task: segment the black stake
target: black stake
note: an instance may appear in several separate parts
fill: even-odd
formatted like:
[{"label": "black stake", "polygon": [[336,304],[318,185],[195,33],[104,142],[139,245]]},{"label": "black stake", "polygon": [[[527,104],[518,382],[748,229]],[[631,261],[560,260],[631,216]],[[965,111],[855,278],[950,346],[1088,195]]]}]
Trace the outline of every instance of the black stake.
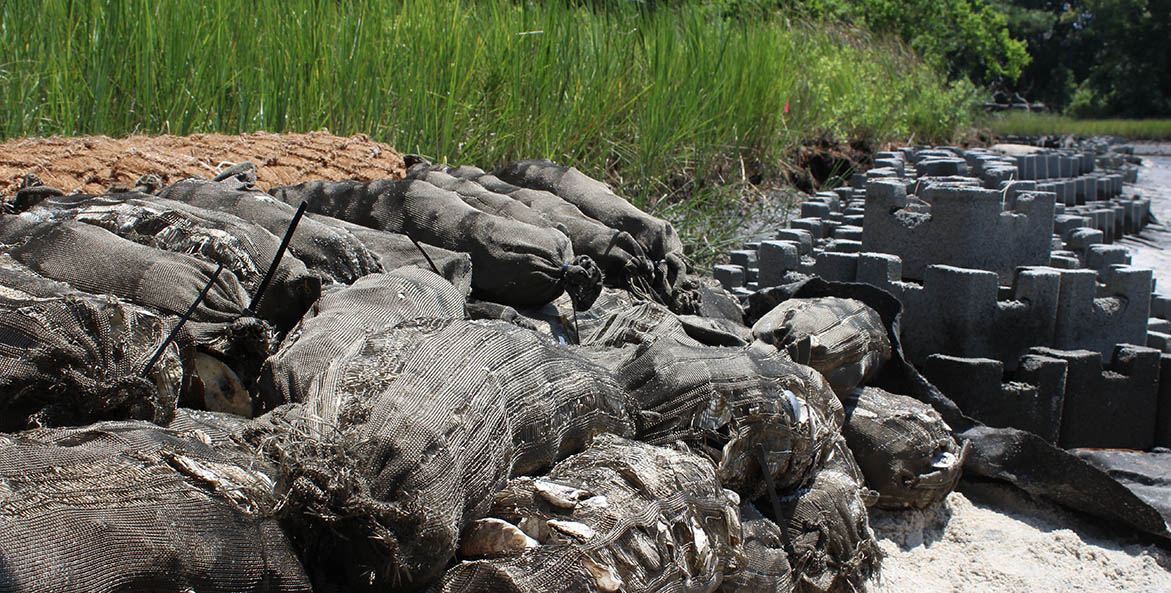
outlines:
[{"label": "black stake", "polygon": [[246,313],[255,311],[260,301],[268,287],[295,231],[308,206],[307,201],[303,201],[294,216],[282,240],[274,258],[269,268],[247,308]]},{"label": "black stake", "polygon": [[139,376],[146,378],[154,365],[155,365],[170,344],[175,338],[183,326],[191,316],[209,292],[223,270],[224,266],[220,264],[212,275],[209,281],[205,286],[186,312],[180,318],[168,336],[157,350],[141,372]]},{"label": "black stake", "polygon": [[423,256],[434,272],[438,275],[442,275],[435,264],[423,248],[422,245],[409,234],[404,231],[404,233],[410,240]]},{"label": "black stake", "polygon": [[772,475],[768,468],[767,454],[763,444],[757,443],[754,449],[760,470],[764,479],[768,496],[770,500],[774,516],[774,520],[779,528],[783,545],[787,551],[791,550],[791,546],[785,526],[782,524],[783,518],[779,497],[776,492],[775,484]]}]

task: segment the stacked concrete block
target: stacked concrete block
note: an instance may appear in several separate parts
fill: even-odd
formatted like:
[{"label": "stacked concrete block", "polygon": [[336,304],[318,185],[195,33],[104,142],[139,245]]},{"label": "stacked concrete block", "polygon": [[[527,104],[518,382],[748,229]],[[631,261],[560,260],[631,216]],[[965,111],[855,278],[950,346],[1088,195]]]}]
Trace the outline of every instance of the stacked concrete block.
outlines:
[{"label": "stacked concrete block", "polygon": [[996,427],[1011,427],[1033,432],[1055,445],[1060,439],[1068,365],[1063,359],[1031,353],[1022,357],[1013,376],[1006,379],[1003,363],[997,360],[978,358],[963,358],[937,354],[929,357],[924,367],[924,375],[968,415],[988,425]]},{"label": "stacked concrete block", "polygon": [[1049,264],[1049,239],[1053,232],[1055,199],[1054,194],[1042,192],[1019,193],[1011,210],[1005,210],[1004,194],[998,191],[947,183],[929,184],[921,190],[921,196],[930,206],[927,211],[907,207],[911,202],[900,184],[880,179],[868,183],[865,220],[863,226],[863,249],[868,252],[890,253],[902,257],[905,278],[921,280],[928,265],[941,264],[995,271],[1007,283],[1017,266]]},{"label": "stacked concrete block", "polygon": [[1103,447],[1147,450],[1154,446],[1157,422],[1161,354],[1155,350],[1141,346],[1119,345],[1108,365],[1104,367],[1102,354],[1087,350],[1067,351],[1044,348],[1035,348],[1034,353],[1066,360],[1068,367],[1059,445],[1065,448]]},{"label": "stacked concrete block", "polygon": [[992,426],[1006,426],[1027,430],[1063,447],[1104,447],[1146,450],[1160,443],[1171,443],[1171,357],[1141,346],[1118,345],[1104,366],[1102,354],[1094,351],[1033,348],[1018,361],[1015,372],[1005,373],[1001,361],[933,354],[924,365],[924,375],[969,415]]}]

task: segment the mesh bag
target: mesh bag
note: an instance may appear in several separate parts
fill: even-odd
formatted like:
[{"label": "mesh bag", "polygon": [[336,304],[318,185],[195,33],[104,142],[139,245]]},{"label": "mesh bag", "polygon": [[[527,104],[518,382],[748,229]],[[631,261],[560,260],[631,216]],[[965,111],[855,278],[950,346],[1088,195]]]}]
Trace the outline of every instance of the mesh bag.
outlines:
[{"label": "mesh bag", "polygon": [[740,507],[742,530],[742,543],[741,559],[737,566],[727,572],[718,593],[792,593],[794,587],[791,569],[781,530],[773,521],[765,517],[751,503],[743,503]]},{"label": "mesh bag", "polygon": [[561,593],[616,593],[620,591],[609,570],[593,561],[580,547],[569,545],[556,546],[542,546],[525,550],[518,554],[505,557],[461,562],[446,572],[441,582],[431,589],[431,593],[543,593],[555,591]]},{"label": "mesh bag", "polygon": [[913,398],[889,393],[876,387],[856,388],[841,399],[847,413],[843,433],[861,468],[868,486],[879,492],[878,506],[885,508],[925,507],[946,497],[958,483],[967,449],[956,442],[949,427],[932,407]]},{"label": "mesh bag", "polygon": [[[521,187],[507,183],[474,167],[448,167],[440,165],[418,165],[408,170],[408,176],[418,176],[420,171],[441,171],[498,195],[502,194],[538,213],[550,224],[561,230],[571,239],[574,253],[591,257],[602,269],[608,284],[627,287],[651,298],[656,295],[653,291],[654,267],[641,246],[629,233],[612,228],[584,214],[581,209],[551,192]],[[442,182],[442,178],[427,172],[426,178]],[[461,189],[468,186],[460,184]]]},{"label": "mesh bag", "polygon": [[325,579],[358,590],[398,587],[416,590],[433,582],[453,555],[463,526],[486,513],[493,493],[501,489],[511,475],[534,472],[580,449],[599,432],[633,433],[629,398],[604,370],[535,333],[506,323],[456,320],[409,321],[355,343],[353,348],[335,358],[303,405],[276,409],[266,420],[276,427],[260,439],[281,464],[291,506],[305,510],[293,518],[310,547],[305,553]]},{"label": "mesh bag", "polygon": [[[614,194],[606,184],[585,175],[575,168],[559,166],[547,160],[529,160],[509,163],[494,175],[500,179],[514,185],[553,193],[580,209],[583,213],[613,229],[627,233],[638,242],[646,256],[653,260],[656,270],[655,289],[663,303],[674,304],[681,298],[674,292],[686,286],[687,261],[683,253],[682,243],[671,224],[642,211],[623,198]],[[693,313],[693,309],[679,312]]]},{"label": "mesh bag", "polygon": [[636,345],[669,334],[681,339],[690,339],[696,344],[719,346],[746,346],[752,339],[751,333],[746,327],[722,320],[691,315],[675,315],[664,305],[646,300],[629,290],[604,287],[590,310],[574,313],[570,299],[563,296],[541,309],[521,309],[521,315],[535,324],[545,333],[564,338],[567,343],[594,348],[617,348],[628,345]]},{"label": "mesh bag", "polygon": [[858,300],[830,297],[808,299],[788,299],[777,305],[755,323],[751,331],[758,339],[782,348],[808,338],[810,349],[808,365],[822,373],[837,393],[843,394],[876,374],[879,369],[891,356],[891,346],[884,323],[877,312]]},{"label": "mesh bag", "polygon": [[758,344],[745,348],[699,346],[669,335],[638,346],[632,358],[615,372],[643,411],[638,438],[658,445],[681,440],[710,457],[716,463],[721,483],[751,500],[765,493],[756,448],[763,446],[769,469],[779,490],[786,491],[800,486],[819,465],[839,431],[843,420],[842,406],[818,372],[793,362],[770,345]]},{"label": "mesh bag", "polygon": [[[365,275],[382,271],[381,265],[363,243],[346,230],[306,217],[301,220],[289,243],[289,252],[309,268],[335,281],[348,284]],[[250,190],[238,183],[226,181],[219,182],[190,179],[173,184],[160,191],[160,197],[178,201],[202,208],[228,213],[259,225],[278,237],[282,237],[293,219],[297,206],[280,202],[263,193]]]},{"label": "mesh bag", "polygon": [[261,468],[232,462],[195,432],[177,432],[139,422],[111,422],[75,429],[44,429],[0,437],[0,538],[0,590],[16,592],[59,592],[186,591],[229,592],[310,591],[308,580],[271,511],[276,501],[271,495],[272,481]]},{"label": "mesh bag", "polygon": [[[182,356],[184,375],[178,401],[182,404],[252,414],[252,398],[245,385],[254,385],[261,363],[268,357],[273,341],[273,329],[261,320],[245,316],[228,323],[188,322],[174,340]],[[82,302],[95,303],[97,310],[109,312],[113,297],[95,297],[64,284],[40,276],[7,255],[0,255],[0,300],[9,299],[8,310],[26,305],[25,301],[37,299],[58,300],[71,297]],[[116,356],[124,356],[131,348],[117,341],[111,343],[103,328],[120,326],[126,317],[118,312],[107,322],[81,326],[49,324],[47,331],[65,339],[68,343],[103,349],[118,348]],[[50,371],[39,375],[55,385],[60,378],[56,374],[70,364],[68,354],[55,353],[50,349],[42,360]],[[46,335],[28,337],[27,329],[17,330],[24,341],[13,345],[15,358],[26,358],[28,348],[37,348]],[[90,360],[81,372],[87,377],[110,376],[111,368]],[[117,306],[134,310],[136,315],[152,313],[119,300]],[[162,314],[167,330],[171,329],[178,318]],[[71,335],[73,331],[87,332],[85,340]],[[230,394],[234,401],[222,401],[224,394]],[[210,397],[221,397],[221,401],[208,401]],[[169,352],[161,361],[168,362],[171,356]],[[36,323],[41,324],[44,317],[38,317]],[[125,374],[129,370],[123,369],[115,372]]]},{"label": "mesh bag", "polygon": [[858,482],[846,474],[832,469],[819,470],[809,485],[781,501],[782,521],[791,550],[790,559],[797,591],[812,593],[850,593],[863,589],[866,581],[876,574],[883,554],[869,526],[865,502],[865,491]]},{"label": "mesh bag", "polygon": [[[94,225],[74,221],[54,222],[39,222],[25,214],[0,218],[0,241],[12,245],[6,250],[13,258],[42,276],[65,283],[90,294],[108,294],[173,315],[184,314],[216,271],[214,265],[191,256],[167,251],[129,241]],[[249,303],[249,296],[233,274],[220,274],[205,298],[192,315],[192,320],[210,322],[230,322],[239,317]]]},{"label": "mesh bag", "polygon": [[383,269],[388,272],[402,267],[415,267],[434,271],[454,285],[462,295],[467,295],[471,292],[472,276],[471,260],[468,254],[440,248],[433,245],[422,243],[417,244],[406,235],[379,230],[347,222],[343,220],[318,214],[309,214],[309,218],[349,233],[359,240],[375,257]]},{"label": "mesh bag", "polygon": [[76,293],[69,296],[20,299],[0,295],[0,431],[10,432],[32,427],[78,425],[106,419],[139,419],[165,424],[173,415],[185,370],[176,344],[170,344],[145,378],[140,375],[169,332],[170,326],[153,314],[110,297],[95,297]]},{"label": "mesh bag", "polygon": [[490,190],[473,181],[456,177],[444,171],[446,167],[420,164],[409,168],[406,178],[424,181],[442,189],[455,192],[463,201],[477,210],[547,229],[556,229],[566,234],[564,229],[556,227],[546,215],[507,195]]},{"label": "mesh bag", "polygon": [[[464,299],[455,288],[442,278],[430,272],[414,268],[405,268],[386,274],[371,274],[360,279],[350,286],[326,292],[294,329],[287,334],[276,353],[265,362],[259,383],[262,402],[269,408],[285,403],[305,401],[334,359],[369,335],[410,319],[421,318],[453,319],[464,317]],[[317,388],[333,394],[338,388],[334,383]]]},{"label": "mesh bag", "polygon": [[457,194],[418,180],[351,182],[312,182],[271,190],[276,198],[290,204],[307,201],[311,211],[382,230],[406,234],[418,240],[470,255],[473,267],[472,286],[485,299],[516,306],[541,306],[568,290],[580,308],[589,308],[601,287],[601,272],[587,256],[574,257],[569,239],[561,233],[477,210],[463,201]]},{"label": "mesh bag", "polygon": [[[722,488],[711,463],[705,457],[601,434],[586,450],[557,464],[546,477],[516,479],[494,497],[491,515],[513,524],[542,545],[571,545],[585,551],[595,562],[617,575],[625,591],[704,592],[715,589],[728,566],[736,562],[740,543],[739,496]],[[542,588],[528,587],[529,591],[561,590],[555,583],[544,583]]]},{"label": "mesh bag", "polygon": [[[31,210],[30,214],[37,217],[79,221],[98,226],[137,243],[173,252],[191,255],[216,264],[235,274],[250,296],[256,293],[278,250],[281,240],[264,228],[236,216],[142,194],[124,193],[120,194],[92,196],[75,195],[46,199]],[[286,254],[274,272],[271,283],[257,306],[256,314],[284,329],[290,328],[320,295],[321,279],[309,271],[301,261]]]}]

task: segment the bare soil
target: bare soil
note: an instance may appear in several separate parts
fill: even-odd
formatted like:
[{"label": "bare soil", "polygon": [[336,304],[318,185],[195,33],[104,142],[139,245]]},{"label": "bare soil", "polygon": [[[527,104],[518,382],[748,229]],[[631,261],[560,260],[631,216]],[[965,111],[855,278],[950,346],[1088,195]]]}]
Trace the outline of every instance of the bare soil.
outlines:
[{"label": "bare soil", "polygon": [[200,134],[185,136],[134,136],[118,139],[103,136],[32,138],[10,140],[0,144],[0,195],[11,195],[27,174],[34,174],[46,184],[67,192],[99,193],[114,185],[132,186],[144,174],[153,173],[161,177],[164,184],[188,177],[213,177],[228,166],[250,160],[259,168],[258,186],[262,189],[312,180],[346,180],[399,179],[404,173],[403,156],[387,144],[374,141],[364,135],[341,137],[325,132],[301,134],[276,134],[260,132],[240,135]]}]

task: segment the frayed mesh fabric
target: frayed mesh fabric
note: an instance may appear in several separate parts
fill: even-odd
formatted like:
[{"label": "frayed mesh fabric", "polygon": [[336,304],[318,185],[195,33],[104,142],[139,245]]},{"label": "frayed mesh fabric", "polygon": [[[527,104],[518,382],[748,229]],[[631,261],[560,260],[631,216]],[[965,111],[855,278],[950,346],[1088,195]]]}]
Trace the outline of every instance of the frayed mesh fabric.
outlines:
[{"label": "frayed mesh fabric", "polygon": [[790,560],[797,591],[803,593],[849,593],[862,590],[864,583],[878,572],[882,553],[870,527],[861,485],[848,475],[831,469],[818,471],[809,485],[782,501],[783,525],[791,549]]},{"label": "frayed mesh fabric", "polygon": [[8,432],[41,426],[79,425],[106,419],[139,419],[164,424],[171,419],[184,378],[184,368],[178,347],[172,343],[144,377],[145,366],[162,344],[171,326],[152,313],[109,297],[95,297],[78,293],[62,297],[18,299],[0,297],[0,431]]},{"label": "frayed mesh fabric", "polygon": [[784,542],[784,536],[776,523],[764,516],[751,504],[746,502],[740,505],[742,532],[742,545],[739,563],[725,573],[724,580],[717,592],[722,593],[791,593],[794,589],[792,572]]},{"label": "frayed mesh fabric", "polygon": [[272,480],[262,471],[229,461],[194,433],[172,431],[140,422],[117,422],[69,430],[44,429],[0,438],[0,590],[18,592],[117,592],[121,591],[310,592],[308,579],[271,512],[276,500],[271,497]]},{"label": "frayed mesh fabric", "polygon": [[459,533],[468,521],[484,515],[492,497],[512,475],[537,471],[582,448],[589,438],[601,432],[633,433],[631,401],[607,372],[534,332],[501,322],[415,319],[367,337],[333,359],[302,405],[276,409],[265,422],[278,427],[261,433],[267,450],[282,460],[283,481],[294,506],[306,509],[295,518],[305,541],[316,542],[306,554],[328,573],[327,580],[360,590],[394,587],[417,590],[432,583],[455,552]]},{"label": "frayed mesh fabric", "polygon": [[886,508],[925,507],[946,497],[956,486],[961,476],[966,447],[957,443],[950,428],[934,408],[911,397],[893,394],[871,386],[852,390],[841,399],[847,413],[843,433],[860,465],[868,486],[879,492],[878,506]]},{"label": "frayed mesh fabric", "polygon": [[[722,488],[710,461],[701,456],[602,434],[584,451],[557,464],[545,477],[516,479],[495,496],[490,516],[509,521],[541,545],[569,545],[581,550],[621,582],[624,591],[707,592],[719,585],[725,570],[739,562],[740,538],[739,496]],[[561,590],[558,585],[546,590]],[[541,590],[530,586],[526,591]]]},{"label": "frayed mesh fabric", "polygon": [[[464,317],[464,298],[448,281],[431,272],[415,268],[404,268],[387,274],[374,274],[363,277],[350,286],[328,291],[310,310],[301,321],[284,339],[276,353],[265,363],[260,380],[260,391],[264,402],[270,408],[283,403],[305,401],[315,382],[320,380],[331,363],[346,350],[370,335],[407,320],[418,318],[452,319]],[[335,393],[338,387],[332,383],[319,388],[327,393]]]},{"label": "frayed mesh fabric", "polygon": [[758,344],[745,348],[699,346],[669,335],[639,346],[615,374],[630,392],[643,410],[638,438],[659,445],[681,440],[714,460],[723,484],[751,500],[764,494],[756,446],[764,446],[769,470],[781,491],[801,486],[821,462],[839,431],[843,420],[842,406],[819,373],[793,362],[770,346]]},{"label": "frayed mesh fabric", "polygon": [[752,329],[754,335],[761,340],[781,348],[798,341],[808,339],[810,343],[809,360],[807,364],[823,374],[837,393],[843,394],[875,375],[879,369],[891,356],[891,346],[884,323],[876,311],[859,300],[831,297],[807,299],[789,299],[780,303],[756,322]]}]

